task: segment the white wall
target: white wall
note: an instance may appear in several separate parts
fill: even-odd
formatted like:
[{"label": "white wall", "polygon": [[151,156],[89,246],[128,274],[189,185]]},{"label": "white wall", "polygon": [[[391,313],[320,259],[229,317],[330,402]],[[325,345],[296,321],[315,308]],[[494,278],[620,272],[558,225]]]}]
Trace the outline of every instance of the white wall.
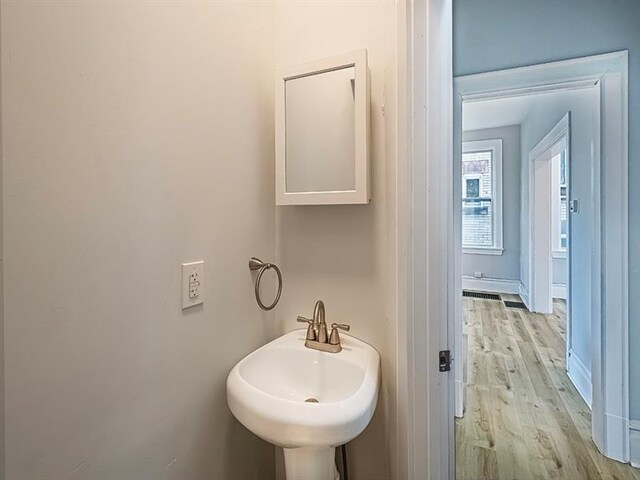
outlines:
[{"label": "white wall", "polygon": [[376,414],[366,431],[348,446],[350,477],[358,479],[393,479],[395,434],[395,342],[396,336],[394,263],[395,235],[395,139],[394,135],[395,9],[393,2],[313,1],[295,2],[277,1],[275,9],[275,54],[278,65],[290,65],[367,47],[371,72],[372,202],[368,205],[279,207],[277,211],[277,254],[287,283],[277,314],[278,330],[284,332],[301,326],[295,322],[297,314],[310,315],[316,299],[323,299],[326,305],[328,322],[338,321],[352,324],[352,334],[370,343],[380,351],[382,360],[382,387]]},{"label": "white wall", "polygon": [[[10,480],[34,479],[270,479],[274,477],[273,447],[252,435],[233,418],[226,405],[226,374],[239,359],[271,337],[273,316],[261,313],[253,298],[253,280],[246,263],[251,254],[271,259],[275,256],[273,155],[273,5],[267,2],[41,2],[2,2],[2,121],[4,184],[5,298],[6,478]],[[205,306],[183,313],[180,309],[180,262],[205,259]],[[329,315],[339,310],[328,297]]]},{"label": "white wall", "polygon": [[591,359],[591,319],[590,314],[591,286],[590,282],[591,234],[594,228],[590,205],[592,138],[592,115],[593,95],[591,90],[579,90],[539,95],[532,109],[521,126],[522,172],[521,272],[523,285],[529,290],[529,231],[529,152],[562,118],[567,112],[571,112],[571,139],[570,180],[571,198],[578,198],[581,202],[580,213],[571,217],[570,246],[572,254],[571,276],[572,286],[572,320],[571,336],[568,340],[569,344],[586,368],[590,371]]},{"label": "white wall", "polygon": [[568,273],[567,266],[567,262],[566,258],[552,258],[552,281],[554,285],[562,285],[566,286]]},{"label": "white wall", "polygon": [[502,139],[503,164],[503,208],[503,242],[504,252],[500,255],[491,255],[463,254],[462,262],[463,268],[463,277],[473,277],[475,272],[482,272],[486,279],[509,280],[520,281],[520,188],[521,174],[520,125],[506,127],[486,129],[463,132],[463,141],[472,141],[494,139]]}]

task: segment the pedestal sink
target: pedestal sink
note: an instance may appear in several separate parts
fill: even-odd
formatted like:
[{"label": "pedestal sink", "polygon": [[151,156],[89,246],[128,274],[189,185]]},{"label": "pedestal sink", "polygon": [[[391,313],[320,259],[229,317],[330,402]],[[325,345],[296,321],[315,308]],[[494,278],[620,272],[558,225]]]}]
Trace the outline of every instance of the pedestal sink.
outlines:
[{"label": "pedestal sink", "polygon": [[334,459],[335,447],[351,441],[366,428],[376,408],[379,384],[379,354],[373,347],[349,335],[342,334],[342,351],[338,353],[325,353],[305,347],[305,330],[295,330],[271,342],[248,355],[233,368],[227,379],[227,395],[229,407],[236,418],[248,429],[268,442],[284,448],[287,480],[333,480],[339,478]]}]

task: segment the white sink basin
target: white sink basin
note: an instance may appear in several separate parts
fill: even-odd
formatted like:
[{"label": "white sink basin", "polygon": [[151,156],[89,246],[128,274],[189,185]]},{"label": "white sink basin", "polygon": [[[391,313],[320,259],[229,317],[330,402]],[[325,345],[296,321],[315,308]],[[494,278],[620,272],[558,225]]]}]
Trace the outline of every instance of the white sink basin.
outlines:
[{"label": "white sink basin", "polygon": [[342,351],[338,353],[325,353],[305,347],[305,330],[296,330],[276,339],[247,356],[232,369],[227,380],[227,395],[229,407],[236,418],[251,431],[265,440],[285,448],[285,461],[288,478],[332,480],[337,477],[333,455],[335,447],[349,442],[366,428],[376,408],[379,384],[379,354],[372,346],[346,334],[341,335]]}]

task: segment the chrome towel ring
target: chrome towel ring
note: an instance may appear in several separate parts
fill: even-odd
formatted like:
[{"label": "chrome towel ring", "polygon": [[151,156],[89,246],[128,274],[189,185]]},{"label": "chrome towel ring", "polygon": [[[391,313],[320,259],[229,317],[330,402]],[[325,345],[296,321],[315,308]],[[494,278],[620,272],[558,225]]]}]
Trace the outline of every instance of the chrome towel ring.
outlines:
[{"label": "chrome towel ring", "polygon": [[[249,261],[249,267],[251,271],[259,270],[255,283],[255,298],[260,308],[266,311],[272,310],[277,304],[281,296],[283,283],[282,275],[277,265],[270,263],[266,263],[255,257],[251,257]],[[278,290],[275,299],[271,305],[265,306],[260,297],[260,283],[264,272],[272,268],[274,269],[278,277]]]}]

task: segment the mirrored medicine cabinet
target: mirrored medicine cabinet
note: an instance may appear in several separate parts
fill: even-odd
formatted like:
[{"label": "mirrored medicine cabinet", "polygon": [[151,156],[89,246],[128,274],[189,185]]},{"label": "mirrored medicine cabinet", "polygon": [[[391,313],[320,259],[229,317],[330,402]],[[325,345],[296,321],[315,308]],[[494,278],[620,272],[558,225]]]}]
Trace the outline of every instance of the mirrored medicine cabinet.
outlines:
[{"label": "mirrored medicine cabinet", "polygon": [[370,84],[366,50],[359,50],[295,66],[279,69],[276,80],[276,205],[288,205],[367,204],[370,200],[369,119],[370,113]]}]

